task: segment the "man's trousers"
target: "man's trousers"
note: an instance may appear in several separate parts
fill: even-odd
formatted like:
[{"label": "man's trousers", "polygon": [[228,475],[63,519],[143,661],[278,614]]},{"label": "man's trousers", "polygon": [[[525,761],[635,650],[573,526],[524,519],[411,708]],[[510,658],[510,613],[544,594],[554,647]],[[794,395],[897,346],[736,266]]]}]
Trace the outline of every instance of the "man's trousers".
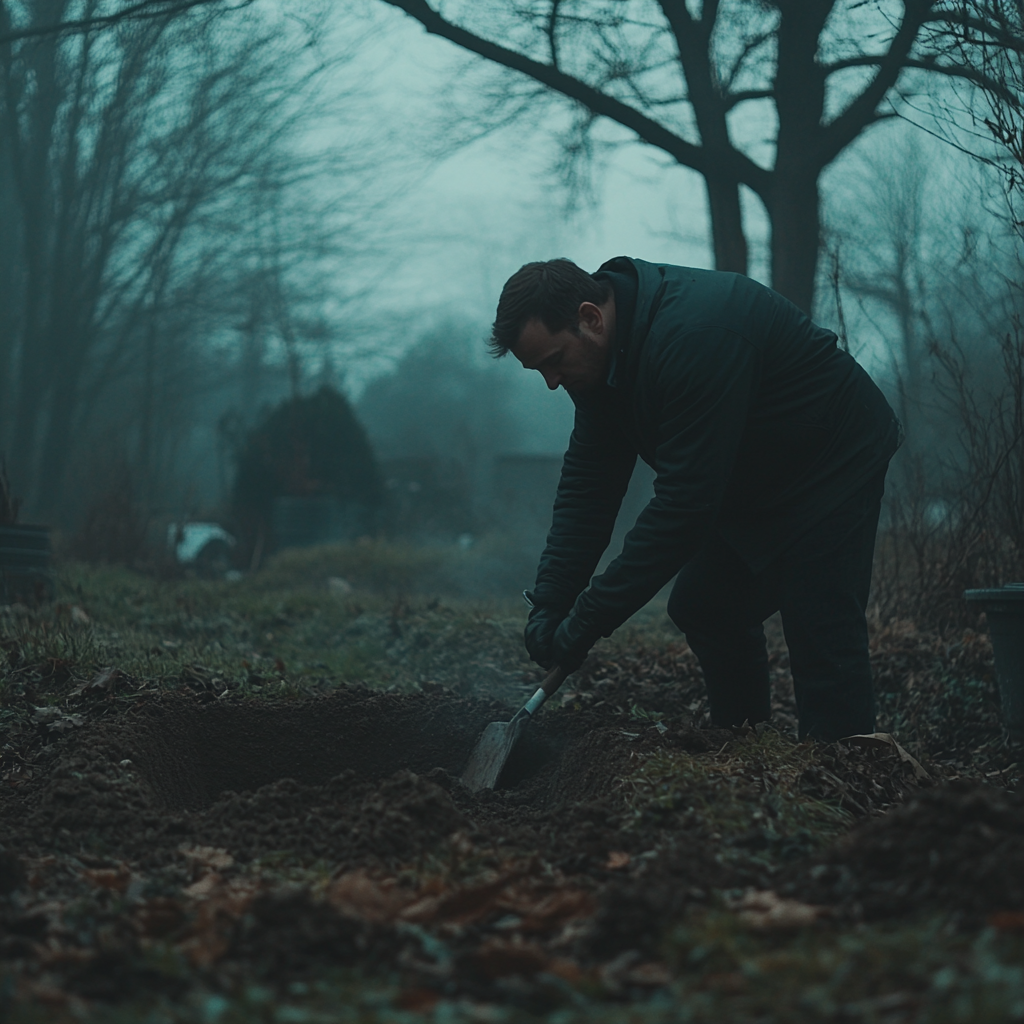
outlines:
[{"label": "man's trousers", "polygon": [[763,621],[780,611],[793,675],[800,736],[829,741],[848,735],[875,731],[875,708],[865,615],[870,583],[875,538],[885,475],[884,470],[808,532],[797,543],[760,572],[754,573],[717,534],[680,572],[668,603],[668,612],[698,658],[704,673],[713,725],[728,727],[770,719],[769,672]]}]

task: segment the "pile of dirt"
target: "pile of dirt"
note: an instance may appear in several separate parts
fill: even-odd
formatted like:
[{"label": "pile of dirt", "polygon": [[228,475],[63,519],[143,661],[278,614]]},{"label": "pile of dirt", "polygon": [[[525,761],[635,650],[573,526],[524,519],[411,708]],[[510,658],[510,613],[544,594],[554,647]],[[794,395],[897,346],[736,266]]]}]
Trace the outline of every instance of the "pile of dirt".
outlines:
[{"label": "pile of dirt", "polygon": [[976,924],[994,915],[1015,914],[1024,925],[1024,795],[991,788],[957,784],[921,793],[880,818],[863,823],[784,889],[811,903],[833,904],[868,920],[937,912],[953,912],[966,924]]},{"label": "pile of dirt", "polygon": [[[542,999],[546,976],[577,979],[624,952],[654,959],[660,926],[692,900],[708,900],[714,888],[751,883],[750,873],[721,862],[705,829],[673,836],[672,815],[638,820],[621,780],[655,751],[709,752],[732,734],[703,732],[686,723],[635,725],[617,709],[562,708],[530,725],[496,790],[471,795],[458,778],[484,725],[509,713],[491,702],[438,694],[400,695],[352,687],[309,700],[277,701],[156,696],[68,731],[38,751],[31,769],[0,795],[5,845],[0,871],[8,897],[0,902],[0,956],[32,991],[46,985],[86,999],[129,998],[140,991],[174,991],[181,978],[153,976],[154,948],[168,948],[212,984],[252,977],[287,985],[326,964],[400,969],[412,984],[494,997],[510,979],[533,979],[519,1000]],[[645,967],[633,980],[644,991],[664,975]]]},{"label": "pile of dirt", "polygon": [[457,780],[485,723],[509,716],[496,702],[433,694],[404,695],[351,687],[308,700],[274,701],[227,698],[209,703],[172,694],[143,701],[125,713],[91,722],[45,747],[34,776],[0,796],[10,842],[26,856],[115,850],[149,870],[172,861],[184,835],[203,845],[227,847],[240,863],[295,850],[303,861],[322,859],[349,866],[368,863],[392,866],[422,856],[455,830],[470,828],[479,839],[522,852],[553,844],[557,860],[579,860],[588,840],[558,844],[579,820],[600,819],[601,856],[621,823],[622,794],[615,792],[630,764],[657,747],[707,751],[732,735],[718,729],[705,734],[687,724],[625,732],[619,711],[564,711],[544,716],[527,730],[510,758],[497,791],[470,795]]},{"label": "pile of dirt", "polygon": [[[947,902],[975,913],[1018,908],[1024,811],[1013,795],[920,789],[928,783],[888,745],[801,744],[774,731],[707,728],[700,680],[688,651],[624,653],[618,661],[592,661],[524,734],[496,790],[472,795],[458,779],[486,722],[508,718],[509,707],[444,691],[403,694],[350,686],[287,701],[211,688],[170,693],[140,687],[130,698],[113,688],[86,689],[8,734],[0,799],[0,961],[27,998],[121,1000],[157,991],[176,998],[190,986],[235,991],[256,979],[283,990],[329,966],[397,974],[408,992],[462,994],[543,1009],[563,1000],[566,981],[620,998],[646,993],[669,980],[661,955],[663,936],[694,907],[719,904],[724,892],[771,889],[869,916]],[[825,855],[809,830],[813,812],[836,834],[858,818],[868,823]]]}]

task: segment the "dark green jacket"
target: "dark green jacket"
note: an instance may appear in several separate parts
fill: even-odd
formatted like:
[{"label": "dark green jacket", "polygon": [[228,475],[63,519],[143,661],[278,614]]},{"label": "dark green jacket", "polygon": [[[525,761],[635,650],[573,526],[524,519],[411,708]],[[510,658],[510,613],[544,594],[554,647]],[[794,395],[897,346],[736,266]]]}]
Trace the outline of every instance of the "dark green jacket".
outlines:
[{"label": "dark green jacket", "polygon": [[[569,607],[580,593],[580,611],[606,635],[642,606],[718,531],[756,573],[887,465],[900,440],[900,424],[880,391],[850,355],[837,347],[835,334],[819,327],[784,297],[744,276],[619,258],[601,266],[614,280],[636,282],[624,296],[616,286],[617,311],[635,302],[630,322],[620,325],[607,383],[593,393],[571,395],[576,407],[575,424],[564,460],[550,532],[538,569],[536,599]],[[638,455],[656,471],[653,497],[626,538],[622,553],[597,578],[590,579],[610,539],[613,525]]]}]

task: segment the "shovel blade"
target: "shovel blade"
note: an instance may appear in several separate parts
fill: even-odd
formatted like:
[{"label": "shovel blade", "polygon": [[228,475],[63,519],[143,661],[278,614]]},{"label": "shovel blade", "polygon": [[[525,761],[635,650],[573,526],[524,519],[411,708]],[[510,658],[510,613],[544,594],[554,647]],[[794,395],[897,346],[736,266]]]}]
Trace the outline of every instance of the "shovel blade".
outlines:
[{"label": "shovel blade", "polygon": [[521,730],[521,722],[514,719],[509,722],[492,722],[485,729],[479,740],[461,777],[462,783],[472,792],[495,787],[508,758]]}]

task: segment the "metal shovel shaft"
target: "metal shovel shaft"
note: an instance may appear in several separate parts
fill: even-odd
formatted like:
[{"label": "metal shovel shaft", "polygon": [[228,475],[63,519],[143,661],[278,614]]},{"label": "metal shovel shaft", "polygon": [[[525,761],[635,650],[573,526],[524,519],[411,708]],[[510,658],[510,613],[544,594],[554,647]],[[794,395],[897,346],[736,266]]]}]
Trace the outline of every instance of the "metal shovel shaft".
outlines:
[{"label": "metal shovel shaft", "polygon": [[541,686],[519,712],[508,722],[492,722],[485,729],[472,754],[461,778],[462,783],[473,793],[483,789],[494,788],[522,730],[547,699],[557,691],[567,674],[560,666],[555,666],[544,680]]}]

